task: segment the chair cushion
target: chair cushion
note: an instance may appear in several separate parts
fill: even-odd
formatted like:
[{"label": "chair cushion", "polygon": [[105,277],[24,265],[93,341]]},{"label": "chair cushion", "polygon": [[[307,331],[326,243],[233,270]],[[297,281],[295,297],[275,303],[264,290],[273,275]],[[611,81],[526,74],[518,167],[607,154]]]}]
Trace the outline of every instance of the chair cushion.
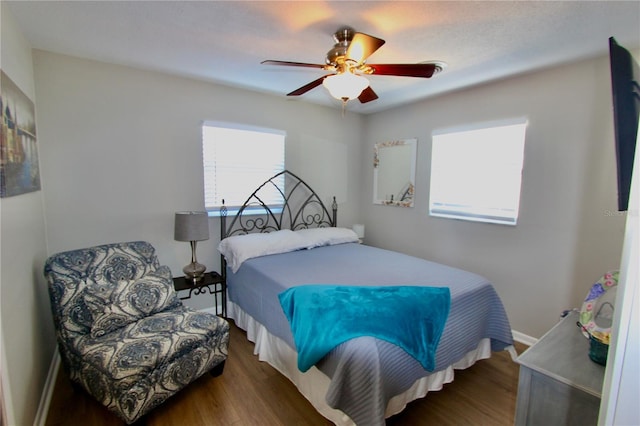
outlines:
[{"label": "chair cushion", "polygon": [[144,375],[198,348],[205,347],[217,347],[228,333],[228,325],[223,319],[209,313],[194,311],[182,305],[174,309],[167,310],[131,323],[112,332],[96,338],[89,335],[77,340],[75,350],[80,357],[94,368],[114,380],[119,380],[131,375]]},{"label": "chair cushion", "polygon": [[140,278],[131,280],[121,280],[114,284],[107,282],[93,282],[85,287],[85,301],[93,317],[91,328],[91,337],[96,338],[112,332],[127,325],[149,316],[175,307],[181,304],[174,289],[170,269],[166,266],[161,266],[156,271],[148,273]]}]

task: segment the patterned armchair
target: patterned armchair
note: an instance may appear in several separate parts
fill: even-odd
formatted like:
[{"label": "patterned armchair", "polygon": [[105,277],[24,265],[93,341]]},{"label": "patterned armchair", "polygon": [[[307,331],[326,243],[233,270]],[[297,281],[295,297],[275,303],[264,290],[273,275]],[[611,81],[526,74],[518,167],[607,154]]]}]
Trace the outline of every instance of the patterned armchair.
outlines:
[{"label": "patterned armchair", "polygon": [[129,425],[208,371],[215,376],[222,373],[227,354],[229,335],[229,324],[223,319],[211,314],[191,310],[182,304],[174,291],[171,272],[167,266],[160,266],[153,247],[147,242],[140,241],[105,245],[60,253],[52,256],[46,261],[44,272],[48,285],[57,340],[63,366],[73,383],[79,385]]}]

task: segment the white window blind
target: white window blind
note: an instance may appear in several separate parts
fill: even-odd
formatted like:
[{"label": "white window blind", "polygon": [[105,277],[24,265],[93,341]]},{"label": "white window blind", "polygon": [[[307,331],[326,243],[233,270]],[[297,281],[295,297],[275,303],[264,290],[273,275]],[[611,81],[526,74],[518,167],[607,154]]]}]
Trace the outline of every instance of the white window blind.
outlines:
[{"label": "white window blind", "polygon": [[[217,213],[224,200],[225,207],[240,207],[258,186],[276,174],[284,170],[285,139],[286,133],[279,130],[260,128],[228,123],[204,122],[202,128],[205,208],[210,212]],[[266,197],[263,201],[270,205],[282,205],[282,196],[274,187],[274,190],[260,194]]]},{"label": "white window blind", "polygon": [[429,213],[433,216],[513,225],[517,223],[519,208],[526,125],[526,119],[519,119],[510,122],[456,131],[448,131],[434,132],[432,142],[432,156]]}]

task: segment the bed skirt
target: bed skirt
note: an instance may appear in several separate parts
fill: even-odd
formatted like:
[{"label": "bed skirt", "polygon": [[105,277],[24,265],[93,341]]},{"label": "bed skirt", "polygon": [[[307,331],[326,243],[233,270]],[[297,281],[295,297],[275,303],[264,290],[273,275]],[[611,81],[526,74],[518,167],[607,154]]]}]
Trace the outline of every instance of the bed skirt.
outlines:
[{"label": "bed skirt", "polygon": [[[268,363],[291,381],[320,414],[338,426],[351,426],[356,425],[345,413],[329,406],[325,399],[326,394],[330,384],[330,380],[327,376],[314,366],[304,373],[297,369],[297,353],[281,339],[269,333],[265,327],[254,319],[233,302],[227,301],[228,317],[233,319],[238,327],[246,331],[248,340],[255,344],[254,354],[258,355],[258,359]],[[385,412],[385,419],[402,411],[406,406],[410,402],[423,397],[430,391],[441,390],[444,384],[452,382],[454,378],[454,369],[460,370],[468,368],[478,360],[490,358],[491,354],[491,346],[490,339],[486,338],[481,340],[476,349],[469,352],[461,359],[449,367],[417,380],[407,391],[393,397],[387,405]]]}]

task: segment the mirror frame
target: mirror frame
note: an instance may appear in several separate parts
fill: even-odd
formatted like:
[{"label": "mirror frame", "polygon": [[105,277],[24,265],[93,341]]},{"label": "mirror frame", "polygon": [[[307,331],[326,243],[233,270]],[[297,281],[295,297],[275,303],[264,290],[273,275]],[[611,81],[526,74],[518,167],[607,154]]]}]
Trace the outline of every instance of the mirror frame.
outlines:
[{"label": "mirror frame", "polygon": [[[388,205],[402,207],[414,207],[416,170],[417,146],[417,138],[407,139],[376,143],[374,147],[374,157],[373,162],[374,172],[373,195],[373,203],[380,205]],[[411,150],[410,164],[406,164],[409,167],[410,179],[404,193],[410,195],[410,199],[381,199],[377,197],[378,188],[379,172],[380,165],[381,149],[388,149],[400,146],[410,146]]]}]

